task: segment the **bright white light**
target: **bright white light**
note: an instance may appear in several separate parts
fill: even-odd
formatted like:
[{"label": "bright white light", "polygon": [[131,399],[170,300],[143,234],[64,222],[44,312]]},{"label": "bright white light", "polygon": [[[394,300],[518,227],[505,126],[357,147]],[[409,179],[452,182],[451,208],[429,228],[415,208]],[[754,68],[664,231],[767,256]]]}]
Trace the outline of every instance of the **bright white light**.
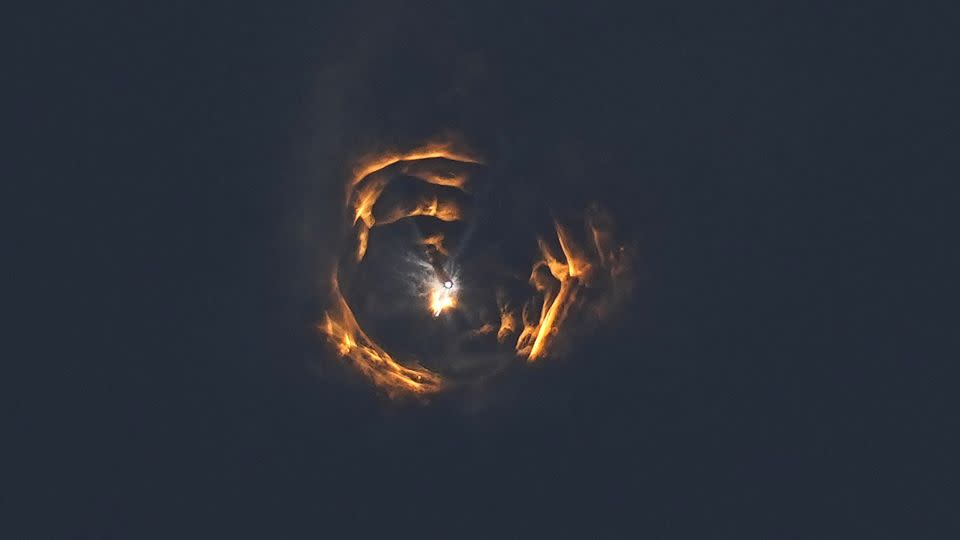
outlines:
[{"label": "bright white light", "polygon": [[446,280],[448,281],[444,281],[443,286],[446,289],[452,289],[453,287],[453,282],[450,280]]},{"label": "bright white light", "polygon": [[456,306],[455,290],[451,287],[446,287],[447,283],[453,284],[449,281],[439,284],[431,291],[430,298],[430,307],[435,317],[437,317],[446,309]]}]

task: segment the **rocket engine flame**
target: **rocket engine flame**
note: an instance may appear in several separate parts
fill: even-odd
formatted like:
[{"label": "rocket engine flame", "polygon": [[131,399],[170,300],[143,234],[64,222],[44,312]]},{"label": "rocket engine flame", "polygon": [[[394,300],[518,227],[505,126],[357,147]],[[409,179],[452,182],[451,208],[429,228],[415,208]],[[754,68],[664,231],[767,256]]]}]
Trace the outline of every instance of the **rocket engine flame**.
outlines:
[{"label": "rocket engine flame", "polygon": [[433,313],[434,317],[437,317],[445,310],[456,306],[456,301],[455,290],[451,281],[447,281],[442,283],[438,283],[433,286],[430,292],[430,308]]}]

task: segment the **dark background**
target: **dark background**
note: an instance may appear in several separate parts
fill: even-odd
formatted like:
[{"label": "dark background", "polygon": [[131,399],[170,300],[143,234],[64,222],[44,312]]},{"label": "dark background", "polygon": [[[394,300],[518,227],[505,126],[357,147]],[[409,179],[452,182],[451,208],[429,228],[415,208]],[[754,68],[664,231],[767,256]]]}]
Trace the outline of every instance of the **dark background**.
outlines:
[{"label": "dark background", "polygon": [[[190,3],[160,7],[83,5],[14,20],[32,35],[13,49],[26,62],[11,69],[9,86],[24,95],[13,119],[25,121],[11,162],[36,191],[15,198],[28,213],[15,245],[26,253],[23,320],[33,323],[23,361],[38,380],[13,395],[14,483],[5,498],[26,537],[392,537],[956,538],[955,417],[948,406],[949,316],[944,316],[955,243],[944,236],[955,152],[955,10],[931,2],[850,6],[827,1],[788,7],[697,2],[620,9],[560,1],[539,6],[442,4]],[[525,175],[528,191],[548,187],[552,203],[574,207],[592,197],[606,202],[640,253],[639,289],[624,314],[566,359],[541,365],[474,394],[436,399],[431,405],[387,401],[331,359],[309,326],[318,318],[346,157],[372,144],[417,141],[445,128],[457,129]]]}]

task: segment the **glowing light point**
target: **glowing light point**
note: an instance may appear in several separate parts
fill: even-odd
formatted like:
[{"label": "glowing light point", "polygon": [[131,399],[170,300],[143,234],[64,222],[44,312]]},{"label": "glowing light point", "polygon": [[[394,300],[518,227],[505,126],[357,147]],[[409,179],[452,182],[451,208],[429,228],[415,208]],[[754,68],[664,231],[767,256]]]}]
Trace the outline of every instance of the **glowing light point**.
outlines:
[{"label": "glowing light point", "polygon": [[452,280],[446,280],[436,284],[430,294],[430,307],[433,313],[434,317],[438,317],[445,309],[451,308],[456,305],[456,298]]}]

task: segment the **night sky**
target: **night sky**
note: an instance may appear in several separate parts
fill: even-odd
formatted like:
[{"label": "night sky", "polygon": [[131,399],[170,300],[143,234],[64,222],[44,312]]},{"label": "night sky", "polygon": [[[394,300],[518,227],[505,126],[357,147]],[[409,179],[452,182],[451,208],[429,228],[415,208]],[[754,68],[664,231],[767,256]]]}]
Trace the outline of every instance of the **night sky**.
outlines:
[{"label": "night sky", "polygon": [[[8,83],[23,94],[21,143],[13,167],[39,192],[21,205],[30,214],[17,234],[29,266],[23,318],[37,324],[21,361],[38,374],[36,389],[13,394],[18,460],[4,506],[17,509],[18,538],[363,538],[957,538],[957,477],[950,441],[959,428],[947,400],[956,391],[946,368],[958,358],[940,343],[954,332],[944,314],[956,241],[941,237],[954,206],[945,195],[956,164],[956,10],[932,4],[877,5],[668,2],[618,9],[566,1],[521,7],[505,3],[166,3],[165,7],[79,5],[21,20],[34,34],[16,50],[26,60]],[[461,134],[491,157],[491,170],[510,178],[509,197],[542,196],[542,206],[567,211],[601,200],[638,253],[635,291],[618,314],[557,359],[549,359],[488,385],[422,402],[387,399],[334,355],[312,327],[322,315],[349,157],[378,144],[412,145],[447,129]]]}]

